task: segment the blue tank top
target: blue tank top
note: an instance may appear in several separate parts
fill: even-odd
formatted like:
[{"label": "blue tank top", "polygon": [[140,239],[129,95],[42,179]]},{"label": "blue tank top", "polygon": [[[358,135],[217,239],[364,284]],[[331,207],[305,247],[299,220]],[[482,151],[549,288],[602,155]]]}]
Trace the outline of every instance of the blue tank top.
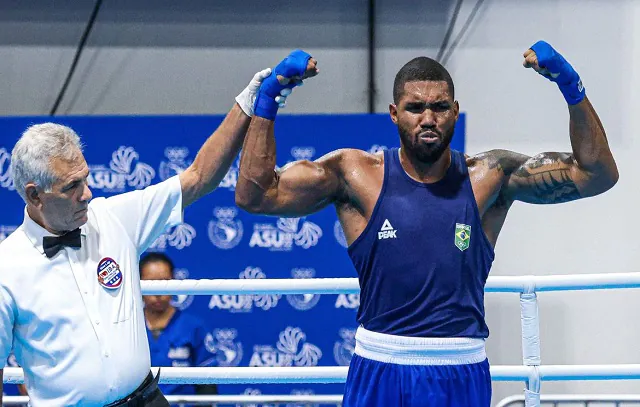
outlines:
[{"label": "blue tank top", "polygon": [[444,177],[437,182],[428,184],[421,183],[409,177],[400,164],[398,148],[384,151],[384,182],[370,220],[361,235],[349,246],[348,253],[358,273],[361,290],[357,320],[365,329],[381,333],[417,337],[454,337],[487,338],[489,333],[484,318],[484,287],[494,256],[494,250],[483,231],[464,156],[461,152],[451,150],[451,163]]}]

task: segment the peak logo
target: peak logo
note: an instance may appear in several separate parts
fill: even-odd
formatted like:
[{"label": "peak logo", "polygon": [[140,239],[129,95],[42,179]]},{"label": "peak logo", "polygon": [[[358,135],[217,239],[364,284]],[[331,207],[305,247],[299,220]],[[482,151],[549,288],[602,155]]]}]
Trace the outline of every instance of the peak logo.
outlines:
[{"label": "peak logo", "polygon": [[317,366],[319,361],[322,356],[322,352],[316,345],[306,342],[306,335],[300,328],[294,327],[287,327],[284,331],[280,332],[278,341],[275,347],[268,345],[255,345],[254,352],[249,363],[250,367],[281,366],[295,366],[299,367],[306,366]]},{"label": "peak logo", "polygon": [[112,158],[108,167],[100,165],[89,165],[90,173],[88,179],[88,183],[91,188],[108,192],[124,192],[127,187],[135,189],[143,189],[150,185],[152,180],[155,176],[155,170],[148,164],[138,161],[139,156],[133,147],[121,146],[112,154]]},{"label": "peak logo", "polygon": [[[259,308],[265,311],[275,307],[282,296],[278,293],[273,295],[212,295],[209,305],[209,309],[218,309],[227,310],[234,313],[241,312],[252,312],[253,307]],[[264,279],[266,276],[259,267],[248,267],[238,275],[240,279]]]},{"label": "peak logo", "polygon": [[322,230],[317,224],[307,221],[303,221],[302,218],[279,218],[276,225],[260,223],[254,224],[254,230],[249,243],[249,247],[255,247],[266,248],[272,251],[291,251],[295,245],[304,249],[308,249],[318,244],[319,240],[323,234]]}]

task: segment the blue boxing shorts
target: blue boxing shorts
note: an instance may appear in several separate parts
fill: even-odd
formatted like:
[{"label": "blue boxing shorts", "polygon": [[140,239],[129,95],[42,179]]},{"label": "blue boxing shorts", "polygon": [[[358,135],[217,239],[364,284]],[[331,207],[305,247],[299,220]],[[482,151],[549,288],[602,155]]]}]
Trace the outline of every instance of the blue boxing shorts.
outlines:
[{"label": "blue boxing shorts", "polygon": [[483,339],[457,338],[419,338],[390,335],[372,332],[359,327],[356,334],[356,349],[349,368],[342,407],[490,407],[491,395],[491,377]]}]

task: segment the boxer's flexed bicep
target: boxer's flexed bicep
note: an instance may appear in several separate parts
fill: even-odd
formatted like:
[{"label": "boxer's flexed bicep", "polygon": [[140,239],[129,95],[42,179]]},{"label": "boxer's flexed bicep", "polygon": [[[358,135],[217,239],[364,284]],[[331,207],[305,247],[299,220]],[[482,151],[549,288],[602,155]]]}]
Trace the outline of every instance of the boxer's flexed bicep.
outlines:
[{"label": "boxer's flexed bicep", "polygon": [[503,188],[502,194],[511,200],[537,204],[551,204],[567,202],[595,195],[599,192],[591,187],[594,183],[589,173],[581,170],[572,154],[559,152],[547,152],[530,157],[510,174]]},{"label": "boxer's flexed bicep", "polygon": [[[579,167],[572,153],[550,152],[541,153],[534,156],[530,156],[506,150],[492,150],[473,157],[473,162],[481,167],[479,175],[485,181],[477,181],[481,185],[498,183],[500,186],[489,203],[492,206],[509,207],[513,201],[518,201],[536,204],[551,204],[571,201],[596,194],[593,177]],[[484,188],[478,188],[481,193]]]},{"label": "boxer's flexed bicep", "polygon": [[269,215],[290,216],[298,217],[310,214],[318,211],[340,198],[344,189],[344,184],[341,167],[344,154],[344,150],[337,150],[314,161],[304,160],[292,162],[277,170],[271,186],[265,191],[260,201],[247,206],[237,201],[242,208],[250,212]]}]

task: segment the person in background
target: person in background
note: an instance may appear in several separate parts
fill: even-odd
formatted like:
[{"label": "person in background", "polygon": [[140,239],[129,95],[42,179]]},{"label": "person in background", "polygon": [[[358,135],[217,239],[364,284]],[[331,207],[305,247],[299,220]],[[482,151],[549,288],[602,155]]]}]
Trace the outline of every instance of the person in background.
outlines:
[{"label": "person in background", "polygon": [[[207,332],[202,321],[189,313],[178,309],[171,304],[172,295],[147,295],[143,297],[145,318],[151,358],[151,365],[161,367],[166,366],[179,367],[216,366],[216,355],[210,352],[205,345],[205,337]],[[141,280],[170,280],[174,278],[174,265],[171,259],[164,254],[152,252],[145,255],[141,258],[139,266]],[[159,387],[164,395],[218,394],[217,386],[213,384],[200,385],[188,384],[160,384]]]}]

